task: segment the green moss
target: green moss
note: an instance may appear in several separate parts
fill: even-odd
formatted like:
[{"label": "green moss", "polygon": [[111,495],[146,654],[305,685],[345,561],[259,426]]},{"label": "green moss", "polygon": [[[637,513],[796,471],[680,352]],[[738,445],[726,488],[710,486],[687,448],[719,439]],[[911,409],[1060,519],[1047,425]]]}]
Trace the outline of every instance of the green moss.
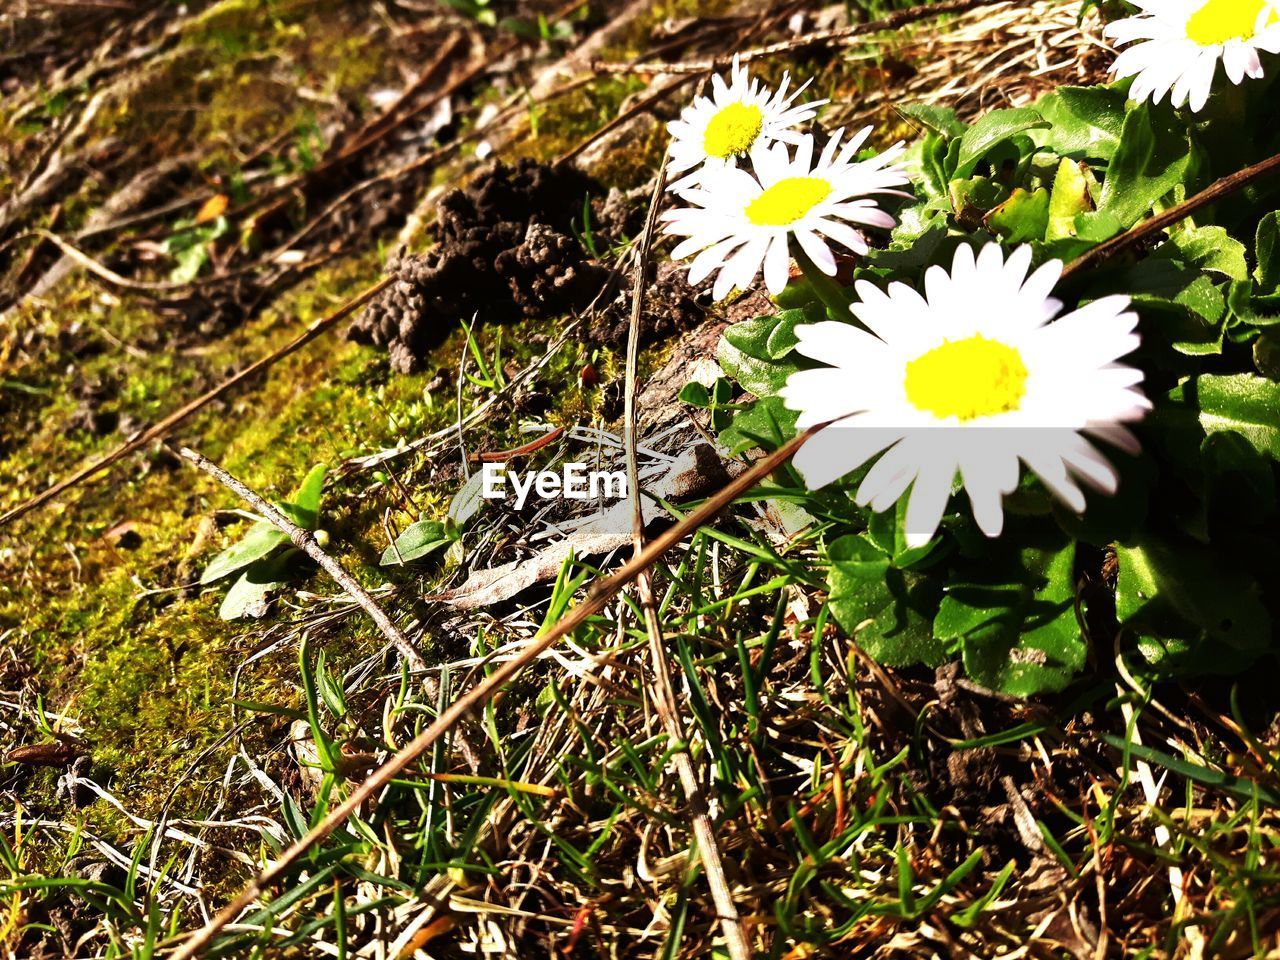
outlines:
[{"label": "green moss", "polygon": [[233,175],[245,155],[272,141],[274,158],[283,171],[310,166],[326,147],[319,133],[317,104],[360,98],[379,80],[394,82],[389,61],[372,48],[377,36],[368,29],[364,5],[347,0],[224,0],[187,22],[176,49],[148,69],[100,114],[94,125],[95,135],[127,138],[143,147],[139,165],[189,150],[192,144],[201,144],[201,166]]},{"label": "green moss", "polygon": [[[0,633],[31,667],[29,682],[51,708],[79,720],[100,777],[132,813],[153,817],[177,787],[171,812],[188,817],[208,812],[214,794],[206,781],[227,758],[225,746],[188,777],[191,761],[231,728],[233,675],[259,642],[265,625],[221,622],[217,612],[227,585],[187,589],[209,558],[241,536],[246,526],[224,515],[241,504],[223,487],[156,447],[136,455],[0,532]],[[84,385],[103,384],[93,409],[139,424],[154,421],[251,360],[272,350],[377,278],[381,258],[370,249],[321,272],[228,336],[192,347],[166,317],[83,278],[72,277],[45,299],[18,309],[0,345],[8,361],[0,394],[0,508],[12,507],[88,460],[99,458],[121,441],[121,434],[99,435],[81,426]],[[359,6],[330,0],[225,0],[194,19],[170,57],[105,113],[98,132],[146,142],[138,163],[206,144],[209,167],[235,170],[239,147],[287,133],[277,159],[284,166],[303,162],[312,110],[293,93],[301,85],[343,98],[361,94],[385,67],[341,17]],[[329,334],[277,363],[252,387],[239,389],[193,417],[170,442],[195,446],[268,497],[285,497],[314,462],[336,463],[426,435],[456,422],[455,376],[464,341],[458,330],[438,349],[436,368],[414,376],[392,375],[384,355]],[[381,569],[376,562],[385,543],[384,514],[399,529],[423,515],[442,517],[455,490],[426,484],[423,457],[406,455],[385,467],[409,488],[412,504],[377,472],[330,477],[323,518],[334,554],[367,585],[437,579],[438,568]],[[625,98],[643,88],[639,78],[607,77],[539,109],[517,150],[546,161],[560,156],[617,115]],[[579,386],[578,370],[590,361],[606,382],[617,374],[617,356],[568,345],[549,362],[538,383],[555,394],[548,421],[566,424],[589,419],[599,407],[600,391]],[[479,348],[500,367],[524,368],[564,326],[559,318],[478,332]],[[34,810],[83,819],[95,833],[132,842],[138,832],[116,809],[99,801],[77,815],[53,799],[56,773],[42,770],[25,781],[23,802]],[[296,647],[286,643],[244,672],[235,694],[242,699],[297,705]],[[338,668],[383,643],[364,617],[350,616],[314,630]],[[599,174],[606,182],[629,185],[647,179],[664,145],[660,129]],[[639,54],[654,22],[695,11],[691,0],[656,5],[606,56]],[[469,440],[491,451],[524,443],[515,417],[490,418]],[[265,755],[286,736],[270,718],[243,731],[252,754]],[[87,186],[63,214],[79,223],[100,198]],[[326,595],[338,592],[326,576],[301,575],[295,586]],[[183,89],[206,110],[173,109],[173,89]],[[108,533],[125,524],[140,538],[130,550]],[[464,403],[468,410],[484,398],[483,389],[468,385]],[[281,61],[295,65],[282,82],[275,74]],[[456,169],[435,172],[440,183],[456,178]],[[293,614],[277,605],[271,625]]]},{"label": "green moss", "polygon": [[[179,781],[174,810],[197,816],[212,801],[202,779],[180,780],[194,756],[229,729],[233,672],[258,641],[255,624],[223,624],[216,612],[227,585],[183,591],[213,554],[243,535],[242,521],[209,530],[215,512],[243,506],[224,488],[158,449],[123,462],[110,473],[0,531],[0,628],[31,663],[34,681],[50,706],[80,720],[93,759],[130,812],[154,816]],[[100,456],[121,440],[67,427],[78,406],[68,386],[119,372],[120,388],[103,403],[123,416],[153,420],[223,377],[227,370],[271,349],[367,285],[378,272],[372,253],[322,272],[233,335],[197,351],[177,352],[165,348],[169,321],[138,305],[100,294],[87,280],[71,280],[43,306],[25,305],[17,315],[17,329],[48,348],[17,369],[22,409],[4,421],[15,425],[0,475],[10,507],[86,459]],[[194,445],[268,497],[285,497],[311,465],[374,452],[445,427],[456,420],[454,370],[465,343],[460,330],[441,345],[439,369],[412,376],[391,375],[384,355],[329,335],[275,364],[256,388],[239,392],[195,417],[172,442]],[[417,482],[420,458],[406,457],[389,465],[411,490],[414,506],[401,501],[394,485],[369,489],[370,474],[330,479],[322,521],[333,537],[331,551],[367,585],[416,580],[424,569],[383,570],[376,563],[384,545],[383,512],[401,529],[420,515],[443,516],[453,492]],[[288,644],[241,677],[240,698],[297,704],[295,654]],[[523,367],[545,349],[538,341],[559,331],[562,321],[523,325],[520,338],[499,327],[478,332],[479,348],[497,365]],[[568,422],[586,414],[599,393],[579,389],[576,373],[584,358],[570,345],[549,364],[542,382],[562,385],[551,422]],[[365,655],[383,641],[361,617],[353,616],[330,627],[324,639],[338,664]],[[133,829],[107,804],[95,803],[85,813],[89,827],[109,838]],[[515,421],[501,418],[484,425],[484,449],[500,449],[524,442]],[[87,357],[56,334],[67,315],[77,315],[96,338]],[[23,793],[32,808],[53,807],[53,778],[40,776]],[[104,535],[126,522],[141,539],[129,550]],[[318,593],[338,592],[326,576],[311,573],[296,584]],[[484,398],[485,390],[467,386],[467,409]],[[149,346],[145,354],[122,352],[121,343]],[[267,733],[250,729],[251,742]]]}]

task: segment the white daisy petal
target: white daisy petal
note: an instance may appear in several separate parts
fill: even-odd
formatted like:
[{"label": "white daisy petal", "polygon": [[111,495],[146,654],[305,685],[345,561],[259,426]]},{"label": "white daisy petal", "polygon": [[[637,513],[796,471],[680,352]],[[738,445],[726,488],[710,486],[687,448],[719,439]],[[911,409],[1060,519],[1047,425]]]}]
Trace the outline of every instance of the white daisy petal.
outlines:
[{"label": "white daisy petal", "polygon": [[804,356],[839,367],[847,363],[851,369],[864,370],[870,359],[883,357],[886,351],[884,342],[848,323],[828,320],[812,324],[797,325],[793,330],[799,341],[795,349]]},{"label": "white daisy petal", "polygon": [[1280,52],[1280,3],[1275,0],[1163,0],[1156,2],[1136,2],[1141,11],[1137,15],[1108,24],[1103,33],[1119,45],[1133,44],[1119,54],[1110,68],[1116,78],[1134,77],[1129,97],[1136,101],[1161,102],[1167,94],[1175,107],[1186,105],[1197,113],[1208,103],[1219,61],[1229,82],[1235,84],[1264,75],[1259,51]]},{"label": "white daisy petal", "polygon": [[828,276],[834,276],[837,272],[837,265],[830,248],[817,237],[811,230],[798,230],[796,234],[796,238],[807,256],[818,268],[822,272]]},{"label": "white daisy petal", "polygon": [[954,460],[933,461],[917,474],[908,503],[905,519],[906,542],[909,547],[921,546],[929,542],[934,536],[946,510],[956,470]]},{"label": "white daisy petal", "polygon": [[1004,497],[1016,489],[1019,470],[1016,458],[987,456],[981,450],[961,451],[959,467],[964,488],[968,495],[974,517],[980,528],[988,537],[998,537],[1003,530],[1003,517],[1002,502]]},{"label": "white daisy petal", "polygon": [[835,256],[824,237],[862,255],[870,248],[860,227],[893,228],[894,219],[879,208],[870,194],[880,192],[882,184],[908,182],[900,167],[871,168],[879,159],[846,163],[835,150],[824,150],[815,163],[813,138],[805,134],[792,152],[785,143],[757,144],[750,152],[751,172],[726,165],[709,174],[711,160],[698,171],[698,184],[680,195],[691,205],[663,213],[667,233],[683,237],[671,255],[677,261],[698,253],[690,276],[694,283],[706,278],[717,265],[724,264],[713,286],[713,296],[723,297],[736,287],[745,289],[763,265],[767,289],[776,295],[784,289],[789,271],[789,244],[792,238],[820,270],[831,277],[837,270]]},{"label": "white daisy petal", "polygon": [[774,295],[782,292],[785,288],[788,280],[790,267],[790,258],[785,237],[776,237],[771,240],[764,262],[764,272],[767,289]]},{"label": "white daisy petal", "polygon": [[877,511],[888,509],[911,489],[906,515],[911,543],[924,543],[934,535],[948,504],[957,473],[979,529],[995,537],[1003,530],[1003,500],[1017,488],[1021,464],[1036,474],[1049,492],[1075,511],[1084,511],[1087,502],[1078,481],[1104,494],[1115,493],[1119,475],[1090,437],[1135,454],[1138,440],[1126,425],[1140,420],[1151,405],[1138,389],[1143,372],[1117,361],[1137,346],[1136,318],[1126,297],[1105,297],[1054,320],[1062,305],[1050,295],[1062,264],[1048,263],[1028,275],[1032,255],[1027,247],[1006,252],[993,244],[976,253],[968,244],[958,247],[950,271],[935,266],[924,278],[925,295],[898,281],[883,290],[868,281],[857,282],[851,311],[867,329],[833,320],[796,327],[797,353],[825,365],[793,374],[781,396],[806,427],[844,416],[811,452],[807,444],[795,458],[810,485],[835,481],[880,452],[856,491],[856,502]]},{"label": "white daisy petal", "polygon": [[854,428],[837,423],[817,432],[794,456],[793,463],[811,488],[819,489],[857,469],[887,446],[898,441],[901,435],[882,430]]}]

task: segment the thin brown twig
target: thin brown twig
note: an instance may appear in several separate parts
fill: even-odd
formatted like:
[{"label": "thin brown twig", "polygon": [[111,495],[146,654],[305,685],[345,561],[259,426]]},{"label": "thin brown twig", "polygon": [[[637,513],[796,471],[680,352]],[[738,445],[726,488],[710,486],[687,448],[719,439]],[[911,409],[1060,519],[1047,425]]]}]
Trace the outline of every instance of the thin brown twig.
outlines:
[{"label": "thin brown twig", "polygon": [[184,446],[180,451],[181,456],[217,480],[254,508],[260,515],[288,536],[295,546],[322,567],[369,615],[382,632],[395,646],[413,669],[423,671],[427,669],[427,664],[415,647],[358,581],[354,579],[339,562],[323,550],[312,532],[301,527],[289,520],[283,513],[240,480],[196,451]]},{"label": "thin brown twig", "polygon": [[416,116],[432,108],[451,93],[455,88],[453,84],[447,84],[411,110],[405,111],[406,105],[423,90],[438,80],[438,75],[465,41],[464,34],[454,32],[439,50],[435,57],[383,112],[358,129],[337,152],[337,157],[347,159]]},{"label": "thin brown twig", "polygon": [[296,338],[269,354],[261,358],[139,433],[104,456],[59,481],[0,516],[0,527],[43,505],[67,490],[110,467],[121,459],[153,441],[163,437],[188,418],[235,386],[300,348],[358,309],[395,281],[396,277],[392,275],[369,287],[331,313],[314,322]]},{"label": "thin brown twig", "polygon": [[470,454],[468,458],[469,462],[490,463],[503,463],[510,459],[532,453],[551,443],[562,435],[565,430],[565,426],[557,426],[533,440],[519,446],[505,450]]},{"label": "thin brown twig", "polygon": [[[817,47],[829,47],[850,45],[866,34],[890,31],[911,23],[948,14],[963,13],[978,7],[1008,4],[1011,0],[951,0],[941,3],[914,7],[896,12],[880,20],[842,28],[812,32],[792,40],[784,41],[739,53],[738,60],[744,62],[781,54],[789,54]],[[703,73],[722,66],[720,60],[699,60],[672,63],[656,62],[629,63],[606,61],[594,61],[590,67],[598,73],[694,74]]]},{"label": "thin brown twig", "polygon": [[1280,171],[1280,153],[1218,180],[1204,190],[1163,212],[1133,227],[1127,231],[1088,250],[1069,263],[1063,270],[1064,279],[1103,262],[1141,243],[1152,235],[1169,227],[1200,209],[1229,195],[1266,176]]},{"label": "thin brown twig", "polygon": [[513,658],[496,665],[490,674],[439,714],[438,718],[377,770],[373,771],[349,796],[285,851],[200,929],[187,936],[169,960],[190,960],[204,952],[213,937],[280,879],[309,849],[325,838],[463,719],[485,705],[499,690],[550,647],[600,612],[618,592],[685,538],[715,518],[726,507],[776,470],[825,424],[804,431],[726,485],[719,492],[648,543],[646,547],[612,575],[596,580],[585,599]]},{"label": "thin brown twig", "polygon": [[[637,574],[636,587],[644,617],[652,662],[655,705],[670,744],[679,746],[671,755],[691,813],[691,825],[730,960],[750,960],[752,953],[727,878],[711,818],[706,793],[694,765],[683,723],[679,713],[648,569]],[[644,550],[645,534],[636,447],[636,388],[641,321],[648,284],[648,268],[669,156],[668,152],[660,165],[637,254],[626,355],[623,436],[629,497],[632,505],[632,542],[637,555]]]},{"label": "thin brown twig", "polygon": [[54,244],[65,255],[92,274],[121,289],[150,293],[185,291],[204,284],[216,283],[251,274],[259,270],[259,266],[253,265],[220,274],[215,274],[200,280],[175,282],[171,281],[140,281],[127,278],[113,271],[50,230],[35,228],[15,235],[0,245],[0,250],[26,239],[37,238]]}]

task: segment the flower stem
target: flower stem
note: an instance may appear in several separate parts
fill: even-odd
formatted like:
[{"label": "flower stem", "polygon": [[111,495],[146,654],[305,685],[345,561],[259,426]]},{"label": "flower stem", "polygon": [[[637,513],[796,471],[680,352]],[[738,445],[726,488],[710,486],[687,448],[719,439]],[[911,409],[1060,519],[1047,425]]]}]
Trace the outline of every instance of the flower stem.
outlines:
[{"label": "flower stem", "polygon": [[828,276],[817,267],[797,243],[793,250],[794,257],[814,293],[822,302],[833,319],[848,321],[850,317],[849,306],[852,300],[848,292],[833,278]]}]

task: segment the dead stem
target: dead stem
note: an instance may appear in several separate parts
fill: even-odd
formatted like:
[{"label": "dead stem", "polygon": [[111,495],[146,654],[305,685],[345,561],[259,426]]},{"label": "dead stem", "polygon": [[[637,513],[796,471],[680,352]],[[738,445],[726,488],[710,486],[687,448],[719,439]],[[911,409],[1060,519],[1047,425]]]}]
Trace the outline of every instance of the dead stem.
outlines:
[{"label": "dead stem", "polygon": [[[709,811],[710,807],[693,759],[673,688],[670,669],[648,570],[640,571],[635,581],[644,616],[653,668],[652,686],[656,709],[674,751],[672,756],[691,815],[692,829],[731,960],[749,960],[752,954],[728,883]],[[628,491],[632,507],[632,542],[637,555],[644,550],[645,534],[636,446],[636,389],[641,320],[648,283],[648,269],[652,243],[670,155],[665,153],[654,183],[650,204],[636,259],[626,357],[623,429]]]},{"label": "dead stem", "polygon": [[426,670],[426,664],[418,651],[367,591],[345,570],[339,562],[322,549],[312,532],[298,526],[281,513],[277,508],[235,477],[194,450],[184,447],[180,452],[182,457],[210,475],[236,494],[267,520],[290,537],[292,542],[332,576],[335,581],[368,613],[382,632],[396,647],[414,670]]}]

